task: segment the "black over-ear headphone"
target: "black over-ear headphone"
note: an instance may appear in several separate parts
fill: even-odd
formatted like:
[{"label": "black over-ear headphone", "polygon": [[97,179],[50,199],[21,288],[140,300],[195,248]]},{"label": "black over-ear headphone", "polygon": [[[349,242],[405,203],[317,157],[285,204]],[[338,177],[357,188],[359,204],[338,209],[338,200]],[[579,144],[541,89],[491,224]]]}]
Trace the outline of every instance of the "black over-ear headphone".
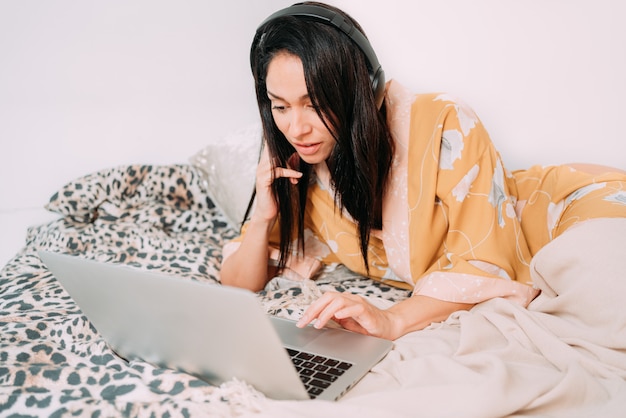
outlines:
[{"label": "black over-ear headphone", "polygon": [[297,3],[291,6],[274,13],[262,22],[257,31],[268,22],[277,18],[285,16],[291,16],[323,23],[335,27],[347,35],[359,48],[365,55],[375,100],[377,107],[380,108],[383,104],[385,85],[385,77],[384,72],[371,45],[363,33],[356,28],[352,23],[339,14],[333,11],[320,6]]}]

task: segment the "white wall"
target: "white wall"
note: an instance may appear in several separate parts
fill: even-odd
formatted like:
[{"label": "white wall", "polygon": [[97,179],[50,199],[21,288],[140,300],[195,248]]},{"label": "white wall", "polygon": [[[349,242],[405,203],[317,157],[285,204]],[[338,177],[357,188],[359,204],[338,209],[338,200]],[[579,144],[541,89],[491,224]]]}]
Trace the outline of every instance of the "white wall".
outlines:
[{"label": "white wall", "polygon": [[224,134],[236,126],[248,124],[256,118],[252,80],[249,74],[249,45],[257,24],[275,9],[291,2],[282,0],[212,2],[203,0],[114,0],[100,1],[62,0],[38,1],[0,0],[0,179],[0,208],[29,207],[43,204],[57,187],[79,175],[120,164],[149,162],[166,164],[185,161],[212,136]]},{"label": "white wall", "polygon": [[485,124],[510,170],[535,165],[583,161],[606,164],[626,168],[626,134],[623,127],[626,115],[626,2],[619,0],[384,0],[337,0],[333,2],[349,12],[364,26],[388,75],[420,92],[450,92],[471,105]]},{"label": "white wall", "polygon": [[43,207],[55,190],[76,177],[105,168],[132,163],[172,164],[184,162],[212,138],[257,120],[252,79],[249,72],[249,46],[257,25],[274,10],[292,4],[289,0],[235,1],[189,0],[0,0],[0,268],[22,247],[27,226],[52,219]]},{"label": "white wall", "polygon": [[[206,0],[112,0],[102,1],[64,0],[0,0],[0,235],[0,266],[22,243],[25,226],[43,218],[42,207],[56,189],[73,178],[108,167],[131,163],[166,164],[184,162],[210,139],[257,120],[248,61],[249,44],[258,23],[276,9],[293,3],[285,0],[236,0],[217,2]],[[621,125],[626,113],[626,56],[625,3],[620,0],[385,0],[331,0],[363,23],[389,78],[395,78],[418,92],[445,91],[459,96],[477,111],[511,169],[540,164],[586,161],[626,167],[625,140]],[[7,230],[20,236],[17,241],[6,234]]]}]

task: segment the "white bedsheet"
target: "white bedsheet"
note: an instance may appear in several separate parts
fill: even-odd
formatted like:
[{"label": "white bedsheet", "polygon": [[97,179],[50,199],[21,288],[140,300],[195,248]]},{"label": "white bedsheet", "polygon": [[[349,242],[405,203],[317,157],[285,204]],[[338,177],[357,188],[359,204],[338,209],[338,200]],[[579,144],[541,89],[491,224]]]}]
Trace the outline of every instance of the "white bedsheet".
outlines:
[{"label": "white bedsheet", "polygon": [[346,396],[336,403],[316,401],[300,402],[265,401],[255,416],[280,417],[482,417],[525,416],[575,417],[626,417],[626,228],[626,219],[606,219],[587,222],[571,229],[540,251],[534,259],[532,268],[535,282],[543,292],[526,310],[503,299],[490,300],[467,312],[456,313],[443,323],[398,339],[394,350]]}]

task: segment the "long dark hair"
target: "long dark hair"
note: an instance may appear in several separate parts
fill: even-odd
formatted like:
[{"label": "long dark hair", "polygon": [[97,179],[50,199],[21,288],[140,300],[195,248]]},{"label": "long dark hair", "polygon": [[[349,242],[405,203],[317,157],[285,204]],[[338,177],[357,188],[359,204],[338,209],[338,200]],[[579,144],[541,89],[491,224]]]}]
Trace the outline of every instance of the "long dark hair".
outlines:
[{"label": "long dark hair", "polygon": [[[265,141],[273,167],[285,167],[295,150],[276,126],[266,88],[266,77],[269,64],[278,53],[287,53],[299,57],[302,62],[306,85],[310,99],[318,114],[336,140],[336,145],[327,161],[336,203],[340,211],[346,210],[358,225],[360,246],[365,268],[369,272],[368,255],[367,251],[372,228],[382,228],[382,201],[390,171],[394,148],[386,123],[385,105],[378,109],[375,100],[364,54],[343,32],[324,23],[291,16],[285,16],[269,21],[258,29],[251,50],[251,65],[256,87],[257,100],[263,127]],[[278,263],[279,271],[283,269],[296,241],[300,249],[304,251],[304,217],[308,188],[312,173],[312,167],[300,159],[299,167],[292,167],[304,173],[297,186],[293,186],[287,179],[279,178],[272,183],[273,194],[278,203],[280,228],[280,257]],[[344,12],[331,6],[314,2],[306,2],[327,8],[341,14],[360,30],[359,24]]]}]

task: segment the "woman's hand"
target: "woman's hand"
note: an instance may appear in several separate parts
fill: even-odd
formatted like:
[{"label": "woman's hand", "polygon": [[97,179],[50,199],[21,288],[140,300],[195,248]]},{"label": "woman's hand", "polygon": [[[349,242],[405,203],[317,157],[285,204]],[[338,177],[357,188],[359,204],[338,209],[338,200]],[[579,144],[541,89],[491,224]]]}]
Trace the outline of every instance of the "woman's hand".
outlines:
[{"label": "woman's hand", "polygon": [[282,177],[289,178],[292,184],[297,184],[298,180],[302,177],[302,173],[298,171],[289,168],[277,167],[273,169],[269,157],[267,146],[264,146],[256,173],[256,205],[252,217],[259,220],[272,221],[276,218],[278,211],[277,203],[274,198],[271,187],[274,180]]},{"label": "woman's hand", "polygon": [[278,213],[278,206],[271,189],[272,181],[277,178],[286,177],[293,183],[297,183],[302,174],[296,170],[279,167],[272,169],[267,148],[264,148],[257,170],[256,179],[256,201],[254,210],[248,223],[246,233],[237,250],[224,259],[220,271],[221,284],[245,288],[254,291],[260,291],[275,273],[275,267],[267,264],[269,255],[268,246],[271,231]]},{"label": "woman's hand", "polygon": [[333,320],[348,330],[387,339],[394,340],[412,331],[420,330],[435,322],[443,321],[452,313],[461,310],[470,310],[474,304],[469,304],[444,301],[421,295],[414,295],[384,310],[375,307],[360,296],[346,293],[328,292],[310,305],[296,325],[301,328],[316,320],[314,327],[323,328],[329,321]]},{"label": "woman's hand", "polygon": [[316,320],[314,328],[323,328],[331,319],[343,327],[351,331],[383,338],[391,339],[395,339],[392,330],[394,326],[392,315],[390,311],[379,309],[369,303],[363,298],[357,295],[345,293],[328,292],[310,305],[296,325],[301,328]]}]

